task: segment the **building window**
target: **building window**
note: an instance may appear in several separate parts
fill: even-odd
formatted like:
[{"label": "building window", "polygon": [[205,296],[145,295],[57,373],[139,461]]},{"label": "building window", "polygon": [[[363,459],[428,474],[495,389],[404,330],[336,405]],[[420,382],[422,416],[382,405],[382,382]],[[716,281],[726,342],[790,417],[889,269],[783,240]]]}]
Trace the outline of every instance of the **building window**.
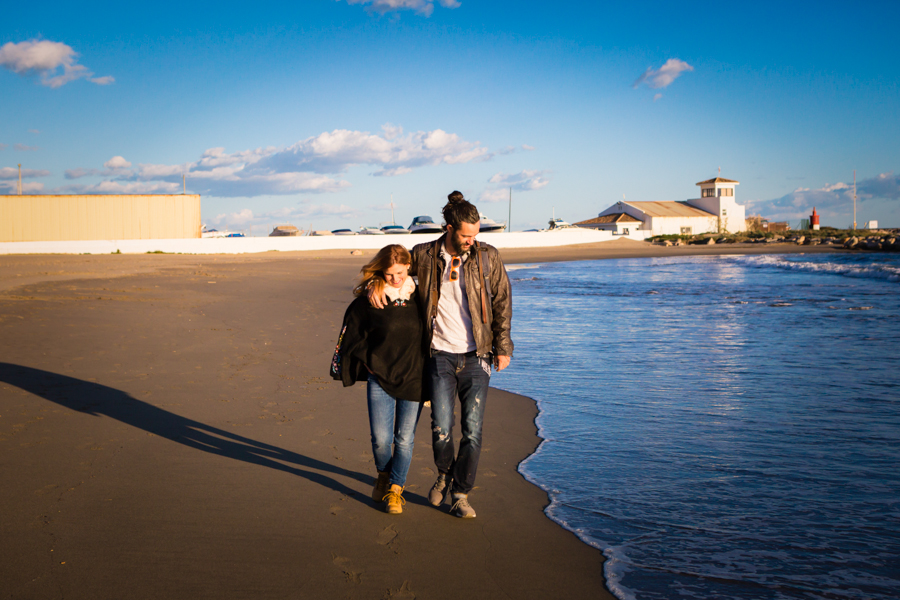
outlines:
[{"label": "building window", "polygon": [[734,194],[734,189],[732,188],[722,188],[720,189],[719,190],[719,196],[733,196]]},{"label": "building window", "polygon": [[707,188],[702,190],[702,196],[703,198],[710,197],[715,197],[715,192],[716,192],[715,188]]},{"label": "building window", "polygon": [[727,209],[722,209],[722,215],[723,217],[727,216]]},{"label": "building window", "polygon": [[688,226],[689,227],[681,227],[681,235],[691,235],[692,233],[692,227]]}]

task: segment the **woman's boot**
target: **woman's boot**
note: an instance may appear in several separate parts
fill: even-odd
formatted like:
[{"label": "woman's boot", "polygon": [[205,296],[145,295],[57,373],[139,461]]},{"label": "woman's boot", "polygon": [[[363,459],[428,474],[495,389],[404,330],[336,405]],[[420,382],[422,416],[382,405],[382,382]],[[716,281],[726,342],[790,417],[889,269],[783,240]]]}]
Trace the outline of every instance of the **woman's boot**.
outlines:
[{"label": "woman's boot", "polygon": [[372,496],[373,501],[380,502],[384,500],[384,498],[388,492],[390,475],[389,470],[384,472],[378,472]]}]

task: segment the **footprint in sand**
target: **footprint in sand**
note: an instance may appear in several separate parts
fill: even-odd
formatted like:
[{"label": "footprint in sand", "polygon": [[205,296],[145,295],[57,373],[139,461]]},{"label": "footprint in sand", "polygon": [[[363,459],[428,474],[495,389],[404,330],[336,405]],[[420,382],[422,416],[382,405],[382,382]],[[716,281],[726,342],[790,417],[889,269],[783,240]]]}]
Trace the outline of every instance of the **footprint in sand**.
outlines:
[{"label": "footprint in sand", "polygon": [[332,554],[333,560],[333,564],[339,568],[350,583],[361,584],[361,578],[362,572],[353,571],[350,566],[350,559],[346,557],[340,557],[335,554]]},{"label": "footprint in sand", "polygon": [[389,589],[384,597],[385,599],[394,600],[416,600],[416,596],[410,588],[410,582],[406,579],[399,589],[395,590],[393,589]]},{"label": "footprint in sand", "polygon": [[343,507],[336,505],[332,505],[330,508],[330,513],[335,516],[342,512],[344,509]]},{"label": "footprint in sand", "polygon": [[392,524],[378,533],[376,540],[380,545],[388,545],[396,539],[399,534],[396,530],[395,531]]},{"label": "footprint in sand", "polygon": [[400,540],[399,533],[394,529],[393,525],[391,525],[379,532],[376,541],[381,545],[385,546],[391,550],[396,554],[399,554],[399,548]]}]

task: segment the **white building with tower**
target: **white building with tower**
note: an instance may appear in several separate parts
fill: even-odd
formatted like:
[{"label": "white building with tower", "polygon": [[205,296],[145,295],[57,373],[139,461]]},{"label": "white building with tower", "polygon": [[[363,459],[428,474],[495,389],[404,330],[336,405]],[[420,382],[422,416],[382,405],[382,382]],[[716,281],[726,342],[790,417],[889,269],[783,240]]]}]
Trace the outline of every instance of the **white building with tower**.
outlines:
[{"label": "white building with tower", "polygon": [[678,201],[632,202],[623,200],[611,206],[592,219],[575,223],[579,227],[607,230],[619,235],[631,235],[644,233],[644,237],[673,234],[690,235],[708,233],[734,233],[746,230],[745,209],[735,201],[735,187],[740,182],[717,177],[696,184],[700,189],[700,198]]}]

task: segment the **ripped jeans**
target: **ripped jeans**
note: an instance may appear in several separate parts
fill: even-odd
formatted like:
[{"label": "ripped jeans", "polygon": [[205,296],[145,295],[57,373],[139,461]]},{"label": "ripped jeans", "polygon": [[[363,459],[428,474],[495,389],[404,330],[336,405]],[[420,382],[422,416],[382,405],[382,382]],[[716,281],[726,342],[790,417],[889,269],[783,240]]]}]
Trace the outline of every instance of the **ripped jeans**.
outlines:
[{"label": "ripped jeans", "polygon": [[[432,440],[435,465],[440,473],[451,475],[453,482],[451,491],[455,493],[468,493],[474,485],[481,449],[483,419],[490,379],[490,363],[486,360],[478,358],[475,353],[457,354],[433,350],[433,355],[426,359],[426,383],[429,387],[432,406]],[[458,456],[454,451],[453,429],[455,400],[458,394],[460,400],[462,436]]]}]

